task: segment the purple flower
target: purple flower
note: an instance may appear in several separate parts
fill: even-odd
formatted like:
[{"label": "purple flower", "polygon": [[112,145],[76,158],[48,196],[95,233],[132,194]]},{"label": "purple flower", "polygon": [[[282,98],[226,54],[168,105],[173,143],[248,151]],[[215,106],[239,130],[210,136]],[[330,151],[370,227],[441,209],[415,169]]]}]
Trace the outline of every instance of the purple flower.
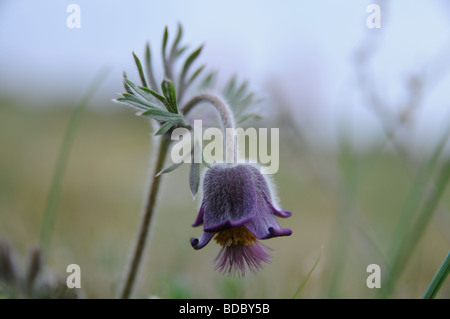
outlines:
[{"label": "purple flower", "polygon": [[291,234],[292,230],[281,228],[275,216],[288,217],[292,214],[288,211],[276,209],[272,196],[266,180],[257,167],[247,164],[234,165],[224,164],[217,164],[207,170],[203,182],[203,199],[198,216],[193,226],[203,225],[203,235],[199,238],[191,238],[191,244],[194,249],[202,249],[215,235],[215,241],[223,247],[215,259],[216,269],[229,275],[237,274],[244,277],[247,265],[250,271],[254,272],[262,268],[262,262],[269,262],[270,258],[267,251],[271,249],[262,244],[257,240],[281,236],[287,236]]}]

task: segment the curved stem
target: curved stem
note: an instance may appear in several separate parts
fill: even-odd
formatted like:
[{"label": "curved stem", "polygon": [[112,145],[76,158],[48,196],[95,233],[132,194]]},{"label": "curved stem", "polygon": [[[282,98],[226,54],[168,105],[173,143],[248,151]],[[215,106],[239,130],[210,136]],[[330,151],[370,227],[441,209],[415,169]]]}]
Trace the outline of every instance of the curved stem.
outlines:
[{"label": "curved stem", "polygon": [[[162,170],[171,141],[169,135],[164,134],[161,141],[158,152],[157,159],[153,173],[148,198],[138,226],[138,232],[134,243],[132,252],[125,275],[120,285],[118,292],[118,298],[126,299],[130,298],[136,279],[142,259],[148,236],[153,213],[155,206],[161,178],[162,175],[156,176]],[[197,105],[202,102],[206,102],[211,104],[215,107],[219,114],[224,132],[228,128],[232,128],[234,140],[234,129],[235,127],[233,115],[226,103],[216,96],[209,94],[201,94],[188,101],[182,110],[183,115],[187,114]],[[236,162],[236,151],[230,148],[227,142],[227,155],[232,151],[234,155],[234,159]],[[235,143],[230,143],[232,147]]]},{"label": "curved stem", "polygon": [[220,119],[222,126],[222,130],[226,135],[225,152],[226,150],[226,163],[237,163],[237,153],[238,153],[236,140],[235,129],[235,121],[232,112],[228,106],[223,100],[216,96],[211,94],[204,93],[196,96],[186,103],[182,110],[183,115],[187,115],[197,104],[205,102],[208,103],[215,107],[219,114]]},{"label": "curved stem", "polygon": [[183,115],[187,115],[194,107],[200,103],[205,102],[212,104],[216,109],[219,113],[222,125],[224,130],[227,128],[235,128],[235,122],[231,111],[227,105],[223,100],[216,96],[211,94],[199,94],[186,103],[182,110]]},{"label": "curved stem", "polygon": [[148,198],[138,226],[138,232],[134,243],[131,257],[124,277],[118,292],[118,298],[128,299],[132,292],[136,278],[145,248],[154,209],[158,192],[161,179],[161,175],[156,176],[163,168],[164,163],[169,147],[171,141],[169,136],[163,135],[159,148],[156,162],[152,177]]}]

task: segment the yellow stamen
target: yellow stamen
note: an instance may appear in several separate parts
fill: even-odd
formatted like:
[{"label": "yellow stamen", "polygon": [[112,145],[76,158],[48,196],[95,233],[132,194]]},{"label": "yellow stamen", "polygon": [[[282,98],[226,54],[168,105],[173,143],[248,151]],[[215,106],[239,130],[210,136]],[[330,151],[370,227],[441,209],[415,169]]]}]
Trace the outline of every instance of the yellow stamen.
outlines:
[{"label": "yellow stamen", "polygon": [[257,239],[244,225],[237,227],[218,232],[214,238],[216,242],[222,246],[230,247],[232,245],[243,245],[248,246],[253,244]]}]

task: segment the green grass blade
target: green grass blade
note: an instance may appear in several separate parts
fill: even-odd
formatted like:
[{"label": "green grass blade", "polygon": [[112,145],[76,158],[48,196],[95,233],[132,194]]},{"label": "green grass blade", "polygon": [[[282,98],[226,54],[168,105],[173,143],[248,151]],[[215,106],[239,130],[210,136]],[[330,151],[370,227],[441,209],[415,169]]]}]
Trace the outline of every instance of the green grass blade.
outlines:
[{"label": "green grass blade", "polygon": [[69,152],[81,119],[82,114],[88,103],[106,77],[110,73],[110,68],[102,68],[94,78],[75,109],[71,117],[65,133],[54,169],[53,176],[47,200],[41,227],[41,247],[45,256],[48,251],[55,223],[62,182],[69,156]]},{"label": "green grass blade", "polygon": [[292,299],[295,299],[298,295],[303,289],[308,281],[311,275],[315,269],[318,264],[319,263],[322,251],[322,248],[313,266],[310,270],[305,278],[300,284],[293,296]]},{"label": "green grass blade", "polygon": [[444,132],[444,133],[435,147],[430,159],[425,163],[419,171],[413,182],[404,206],[394,232],[393,238],[391,242],[395,245],[396,243],[401,242],[401,240],[405,235],[407,231],[405,225],[409,225],[415,217],[420,205],[421,201],[423,198],[423,194],[429,182],[444,148],[450,136],[450,125]]},{"label": "green grass blade", "polygon": [[399,277],[404,268],[428,225],[435,210],[450,179],[450,158],[444,164],[439,173],[437,179],[434,189],[429,196],[420,210],[416,221],[413,228],[408,233],[403,240],[402,244],[398,250],[394,261],[392,265],[392,269],[389,275],[384,289],[380,293],[385,297],[389,295],[393,288],[395,280]]},{"label": "green grass blade", "polygon": [[[394,247],[392,254],[393,261],[391,271],[383,287],[379,292],[380,297],[386,298],[394,288],[394,281],[398,278],[412,251],[426,228],[448,180],[447,174],[450,173],[449,163],[445,164],[441,170],[437,175],[439,179],[433,187],[432,193],[425,201],[424,194],[429,185],[445,146],[450,136],[450,126],[447,126],[428,160],[422,167],[414,179],[392,239],[392,247]],[[410,225],[415,225],[412,227],[407,227]]]},{"label": "green grass blade", "polygon": [[450,272],[450,251],[447,256],[431,282],[423,297],[423,299],[431,299],[435,298],[435,297],[439,291],[442,285],[445,281],[447,277]]}]

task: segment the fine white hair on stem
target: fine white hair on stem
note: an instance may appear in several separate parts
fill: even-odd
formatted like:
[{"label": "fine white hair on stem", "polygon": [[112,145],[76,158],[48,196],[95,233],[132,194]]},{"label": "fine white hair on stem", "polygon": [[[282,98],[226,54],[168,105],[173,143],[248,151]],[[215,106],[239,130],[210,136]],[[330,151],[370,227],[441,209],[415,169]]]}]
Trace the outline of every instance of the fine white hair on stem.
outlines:
[{"label": "fine white hair on stem", "polygon": [[[196,96],[186,103],[181,112],[185,115],[193,109],[197,105],[204,102],[210,104],[214,107],[217,112],[219,116],[223,132],[226,133],[228,129],[232,128],[232,135],[233,143],[224,143],[225,151],[227,155],[226,158],[233,158],[234,162],[237,162],[237,157],[238,151],[236,148],[236,144],[235,137],[236,139],[235,130],[236,125],[234,117],[232,111],[226,102],[221,98],[215,95],[204,93]],[[228,156],[228,154],[232,154],[234,156]]]}]

